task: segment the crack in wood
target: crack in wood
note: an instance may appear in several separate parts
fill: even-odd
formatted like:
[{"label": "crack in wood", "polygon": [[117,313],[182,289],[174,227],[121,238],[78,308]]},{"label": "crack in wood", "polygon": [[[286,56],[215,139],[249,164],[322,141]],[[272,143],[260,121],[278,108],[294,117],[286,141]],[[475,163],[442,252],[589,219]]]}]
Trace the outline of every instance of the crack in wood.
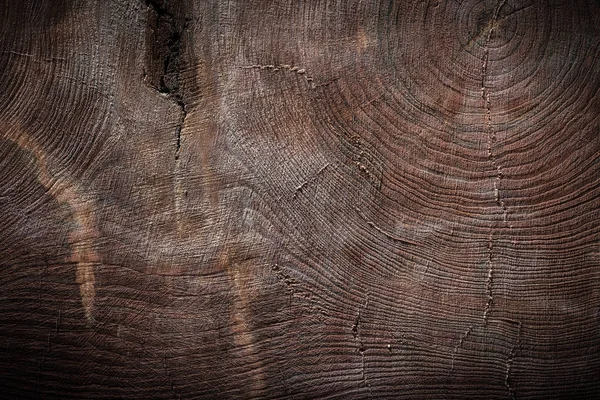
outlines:
[{"label": "crack in wood", "polygon": [[355,207],[355,209],[361,218],[370,226],[378,232],[382,234],[388,238],[394,241],[407,245],[417,245],[417,243],[413,241],[401,238],[389,232],[384,230],[372,221],[367,218],[359,207]]},{"label": "crack in wood", "polygon": [[527,10],[531,8],[536,4],[532,3],[527,5],[513,10],[507,14],[503,15],[503,16],[496,19],[496,22],[499,22],[504,20],[521,12]]},{"label": "crack in wood", "polygon": [[370,384],[368,381],[366,372],[365,367],[365,351],[361,351],[361,358],[362,358],[361,362],[362,376],[363,380],[363,384],[367,389],[369,394],[369,398],[373,397],[372,393],[372,389]]},{"label": "crack in wood", "polygon": [[[315,89],[319,86],[323,86],[325,84],[315,85],[314,82],[314,78],[308,74],[305,68],[301,68],[297,66],[293,66],[288,64],[265,64],[267,65],[259,64],[255,64],[253,65],[239,66],[239,68],[249,70],[266,70],[274,72],[282,71],[293,72],[303,77],[309,85],[310,85],[311,89]],[[326,84],[332,83],[331,81]]]},{"label": "crack in wood", "polygon": [[493,262],[493,256],[494,252],[493,245],[493,233],[491,230],[488,243],[488,258],[487,262],[489,266],[488,273],[486,281],[486,288],[487,298],[485,307],[483,315],[484,322],[487,322],[489,311],[490,313],[493,303],[493,270],[494,266]]},{"label": "crack in wood", "polygon": [[472,331],[473,327],[474,326],[469,326],[469,328],[460,336],[458,344],[454,347],[451,362],[451,367],[450,373],[451,375],[455,368],[455,360],[459,350],[461,349],[464,343],[468,338]]},{"label": "crack in wood", "polygon": [[361,334],[361,330],[360,326],[361,320],[361,312],[363,312],[367,309],[369,301],[369,295],[368,291],[365,297],[365,302],[361,311],[361,307],[359,307],[354,323],[352,327],[352,333],[354,340],[357,344],[357,349],[361,357],[361,373],[363,384],[367,389],[370,397],[372,397],[372,390],[369,382],[367,376],[365,366],[365,358],[366,348],[363,341]]},{"label": "crack in wood", "polygon": [[[150,85],[160,93],[165,95],[175,103],[180,109],[180,113],[179,121],[175,129],[176,139],[175,159],[178,159],[181,146],[181,135],[187,116],[187,106],[184,100],[181,78],[181,61],[183,46],[182,42],[183,36],[188,27],[189,18],[179,18],[167,8],[163,7],[155,0],[146,0],[145,3],[156,16],[156,29],[152,29],[153,33],[154,41],[158,42],[156,51],[162,58],[162,70]],[[144,76],[144,81],[147,81],[147,76],[145,71]]]},{"label": "crack in wood", "polygon": [[323,173],[323,171],[331,165],[332,164],[328,162],[322,167],[310,178],[304,181],[298,186],[295,189],[294,196],[292,197],[297,197],[298,193],[302,192],[302,191],[307,184],[312,183]]},{"label": "crack in wood", "polygon": [[26,53],[15,51],[10,50],[6,50],[1,52],[3,53],[1,54],[6,54],[17,55],[15,56],[30,58],[32,61],[37,62],[45,62],[62,61],[66,61],[67,59],[68,58],[60,57],[49,57],[43,58],[43,59],[38,57],[34,54]]},{"label": "crack in wood", "polygon": [[518,321],[517,341],[512,347],[508,356],[506,364],[505,377],[505,385],[508,391],[509,399],[516,399],[516,391],[511,381],[511,377],[510,376],[515,357],[516,357],[516,351],[521,348],[522,328],[522,322]]},{"label": "crack in wood", "polygon": [[[496,175],[493,182],[494,196],[497,205],[501,208],[503,215],[503,220],[506,224],[507,218],[507,212],[505,204],[500,194],[500,182],[502,178],[502,171],[493,150],[493,146],[497,139],[492,122],[492,117],[490,96],[489,89],[486,84],[488,76],[489,53],[490,53],[489,45],[494,33],[498,19],[499,14],[506,1],[504,0],[498,3],[494,11],[487,36],[484,45],[484,54],[481,69],[481,93],[484,104],[487,133],[488,133],[487,148],[488,159],[496,171]],[[493,241],[494,233],[491,229],[488,242],[488,273],[486,281],[486,288],[487,298],[483,316],[484,322],[487,322],[488,315],[491,310],[493,302],[494,246]]]},{"label": "crack in wood", "polygon": [[[183,231],[181,219],[183,204],[186,192],[182,181],[180,156],[182,144],[182,135],[188,114],[188,108],[183,90],[181,74],[181,61],[183,49],[182,39],[191,19],[177,14],[166,7],[176,7],[178,5],[166,3],[165,7],[155,0],[145,0],[145,4],[154,15],[156,19],[148,21],[151,34],[149,39],[152,44],[152,61],[148,66],[153,76],[149,78],[145,70],[143,80],[148,83],[155,90],[166,97],[179,107],[179,115],[175,130],[175,146],[174,157],[175,161],[173,178],[174,182],[174,213],[177,230],[179,234]],[[156,63],[156,59],[162,59],[162,63]]]},{"label": "crack in wood", "polygon": [[180,100],[175,103],[180,107],[181,111],[180,119],[176,128],[176,142],[175,159],[179,161],[179,156],[181,145],[181,134],[186,122],[187,114],[187,108],[184,102]]}]

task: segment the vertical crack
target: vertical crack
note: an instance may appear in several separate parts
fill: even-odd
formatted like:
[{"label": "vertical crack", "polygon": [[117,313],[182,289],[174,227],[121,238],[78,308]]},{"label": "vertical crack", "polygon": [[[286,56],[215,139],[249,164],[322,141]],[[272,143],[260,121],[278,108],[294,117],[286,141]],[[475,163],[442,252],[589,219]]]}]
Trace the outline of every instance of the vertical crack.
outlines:
[{"label": "vertical crack", "polygon": [[257,70],[263,70],[276,72],[281,71],[285,71],[295,73],[303,77],[313,90],[318,86],[314,84],[314,78],[307,73],[306,69],[295,66],[288,64],[255,64],[253,65],[248,65],[240,66],[240,68],[248,70],[252,69]]},{"label": "vertical crack", "polygon": [[[364,387],[368,389],[369,397],[372,397],[372,392],[370,384],[367,379],[367,376],[365,368],[365,358],[366,348],[362,339],[360,326],[361,320],[361,309],[359,307],[352,329],[352,334],[356,343],[358,347],[358,351],[361,356],[361,373]],[[362,311],[365,311],[368,306],[369,300],[369,294],[367,293],[364,305],[362,308]]]},{"label": "vertical crack", "polygon": [[[181,133],[186,121],[187,115],[187,107],[183,101],[177,101],[177,103],[181,109],[181,113],[180,118],[178,124],[176,128],[176,143],[175,158],[178,162],[179,156],[181,145]],[[179,163],[177,165],[179,168]]]},{"label": "vertical crack", "polygon": [[[507,212],[505,204],[500,194],[500,182],[502,178],[502,172],[493,148],[497,139],[495,130],[492,123],[492,110],[490,98],[490,90],[487,85],[489,57],[490,52],[489,45],[493,36],[498,20],[498,15],[507,0],[500,1],[494,11],[490,25],[484,44],[484,54],[481,69],[481,93],[484,105],[487,135],[487,151],[488,159],[495,170],[496,174],[493,183],[494,195],[496,203],[502,211],[503,220],[506,224],[507,216]],[[493,286],[494,264],[494,243],[493,245],[494,233],[491,229],[488,242],[488,257],[487,261],[488,267],[488,275],[486,281],[486,287],[487,299],[485,309],[483,315],[484,322],[486,322],[493,303]]]},{"label": "vertical crack", "polygon": [[[488,159],[495,171],[495,176],[493,182],[494,198],[497,206],[500,210],[502,214],[502,221],[506,226],[507,220],[507,207],[501,195],[500,187],[503,175],[501,166],[498,161],[497,156],[494,152],[494,145],[497,140],[496,132],[492,122],[492,109],[490,97],[490,89],[487,85],[489,57],[490,52],[489,45],[497,27],[499,14],[507,0],[501,0],[495,9],[487,36],[484,45],[484,53],[481,70],[481,94],[484,105],[485,113],[487,136],[487,153]],[[494,249],[494,231],[491,227],[488,242],[488,255],[487,259],[488,269],[488,273],[486,281],[486,290],[487,298],[483,316],[484,324],[488,323],[488,316],[492,308],[494,300],[493,293],[494,267],[495,250]],[[512,347],[510,351],[506,362],[504,383],[508,391],[508,395],[510,399],[516,399],[516,392],[511,379],[511,372],[516,354],[521,345],[522,327],[522,323],[518,321],[517,341]],[[461,336],[461,344],[463,339]]]},{"label": "vertical crack", "polygon": [[185,7],[181,0],[145,0],[148,13],[146,66],[144,73],[143,80],[155,90],[173,102],[179,109],[179,116],[174,130],[175,140],[174,158],[175,162],[173,174],[174,184],[174,213],[178,232],[182,233],[181,211],[185,195],[184,184],[181,174],[182,167],[180,157],[182,142],[182,134],[188,113],[182,75],[182,70],[185,32],[191,19],[184,16]]},{"label": "vertical crack", "polygon": [[[147,55],[148,70],[144,72],[144,80],[160,93],[165,95],[180,108],[180,116],[175,130],[176,138],[175,160],[178,160],[181,146],[181,134],[188,112],[183,92],[181,74],[181,61],[183,50],[182,38],[188,26],[190,19],[179,15],[172,10],[179,10],[177,1],[169,3],[165,1],[153,0],[145,0],[146,5],[152,14],[149,19],[149,34],[148,41],[150,49]],[[168,5],[173,9],[167,8]]]},{"label": "vertical crack", "polygon": [[494,252],[493,243],[493,233],[491,230],[490,233],[488,243],[488,257],[487,261],[488,267],[488,273],[486,281],[486,289],[487,299],[483,315],[484,322],[487,323],[488,315],[492,307],[493,303],[493,283],[494,263],[493,256]]},{"label": "vertical crack", "polygon": [[458,343],[454,348],[451,361],[451,367],[450,374],[454,371],[455,367],[455,362],[456,356],[466,340],[467,340],[472,331],[473,327],[474,326],[470,326],[460,337]]},{"label": "vertical crack", "polygon": [[506,365],[505,381],[505,385],[508,391],[509,399],[516,399],[516,393],[515,389],[512,384],[510,375],[516,354],[516,351],[521,348],[522,327],[522,323],[518,322],[518,334],[516,343],[512,347],[509,354]]}]

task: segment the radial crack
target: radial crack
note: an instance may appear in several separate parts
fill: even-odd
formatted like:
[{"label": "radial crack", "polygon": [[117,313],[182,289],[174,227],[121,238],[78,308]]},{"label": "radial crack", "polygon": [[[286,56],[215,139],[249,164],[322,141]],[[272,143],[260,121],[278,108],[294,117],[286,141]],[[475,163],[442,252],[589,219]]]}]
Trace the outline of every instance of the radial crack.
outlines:
[{"label": "radial crack", "polygon": [[[361,308],[359,308],[352,329],[352,334],[356,343],[357,341],[358,351],[361,356],[361,373],[363,384],[367,389],[369,393],[369,397],[372,397],[372,393],[370,385],[367,379],[367,376],[365,368],[365,358],[366,348],[364,345],[361,334],[361,330],[360,325],[361,321]],[[369,300],[369,294],[367,293],[364,304],[362,308],[362,311],[365,311],[368,306]]]},{"label": "radial crack", "polygon": [[488,315],[491,310],[493,303],[493,285],[494,263],[493,256],[494,252],[493,243],[493,232],[490,232],[488,243],[488,261],[487,259],[488,267],[488,273],[486,281],[486,290],[487,298],[485,307],[483,315],[484,322],[487,323]]},{"label": "radial crack", "polygon": [[521,346],[522,327],[522,323],[518,321],[518,332],[517,341],[512,347],[507,360],[506,366],[505,381],[505,385],[508,391],[509,398],[516,399],[516,393],[515,389],[512,385],[510,375],[516,354],[516,352]]},{"label": "radial crack", "polygon": [[464,343],[472,332],[473,326],[471,326],[460,336],[458,344],[454,347],[454,348],[452,356],[450,373],[454,372],[455,364],[455,359],[458,352],[462,347]]},{"label": "radial crack", "polygon": [[150,85],[156,90],[171,99],[180,109],[180,117],[175,129],[176,139],[175,159],[178,159],[181,146],[181,134],[187,115],[187,106],[183,95],[181,73],[181,60],[183,49],[182,41],[184,33],[188,26],[189,19],[179,17],[168,9],[162,6],[155,0],[145,0],[146,4],[154,15],[154,19],[149,20],[151,36],[149,39],[152,47],[152,53],[150,69],[150,77],[144,72],[144,81],[149,80]]},{"label": "radial crack", "polygon": [[492,122],[492,113],[490,97],[490,91],[486,84],[488,74],[489,52],[489,44],[493,36],[497,24],[499,12],[504,5],[506,0],[500,2],[494,13],[484,45],[484,56],[482,61],[481,76],[481,90],[484,103],[486,123],[486,128],[488,133],[487,148],[488,158],[496,171],[495,179],[493,184],[495,201],[502,210],[503,214],[503,221],[506,222],[507,218],[507,211],[506,206],[501,196],[500,189],[500,182],[502,178],[502,172],[501,167],[497,161],[497,156],[494,154],[493,147],[497,139],[495,131]]},{"label": "radial crack", "polygon": [[181,133],[185,124],[187,116],[187,108],[184,102],[180,100],[177,103],[181,110],[180,118],[178,124],[176,128],[176,142],[175,159],[178,160],[179,158],[179,154],[181,146]]},{"label": "radial crack", "polygon": [[384,230],[372,221],[367,218],[359,207],[355,207],[355,209],[361,218],[365,220],[367,224],[381,234],[394,241],[407,245],[417,245],[417,243],[397,236],[391,233]]},{"label": "radial crack", "polygon": [[295,188],[294,198],[295,197],[299,194],[298,193],[302,191],[306,185],[315,181],[323,172],[323,171],[331,165],[331,163],[327,163],[322,167],[310,178],[304,181],[299,185]]},{"label": "radial crack", "polygon": [[[490,53],[489,46],[498,22],[498,16],[506,0],[499,2],[494,12],[487,36],[484,45],[484,52],[481,69],[481,92],[484,105],[487,135],[487,151],[488,159],[495,170],[496,174],[493,183],[494,196],[497,206],[501,208],[504,224],[507,220],[507,210],[500,192],[500,183],[502,176],[502,171],[500,166],[494,153],[493,146],[497,139],[495,130],[492,123],[492,110],[490,98],[490,90],[486,84],[488,79],[489,53]],[[486,288],[487,298],[483,316],[484,322],[487,322],[488,315],[491,310],[493,303],[493,284],[494,262],[494,233],[491,229],[488,242],[488,273],[486,281]]]},{"label": "radial crack", "polygon": [[188,108],[184,91],[182,75],[182,60],[184,49],[185,32],[191,19],[185,17],[183,9],[178,2],[166,2],[154,0],[145,0],[148,14],[147,19],[148,28],[147,45],[147,64],[144,70],[143,79],[148,85],[174,103],[179,109],[177,120],[174,127],[174,155],[173,188],[174,216],[178,233],[183,232],[181,219],[184,199],[186,193],[181,173],[182,166],[180,159],[182,143],[182,135],[188,114]]},{"label": "radial crack", "polygon": [[240,66],[241,69],[266,70],[276,72],[280,71],[284,71],[293,72],[303,77],[310,86],[312,90],[319,86],[314,84],[314,78],[309,75],[308,74],[305,68],[301,68],[297,66],[293,66],[288,64],[255,64],[253,65]]}]

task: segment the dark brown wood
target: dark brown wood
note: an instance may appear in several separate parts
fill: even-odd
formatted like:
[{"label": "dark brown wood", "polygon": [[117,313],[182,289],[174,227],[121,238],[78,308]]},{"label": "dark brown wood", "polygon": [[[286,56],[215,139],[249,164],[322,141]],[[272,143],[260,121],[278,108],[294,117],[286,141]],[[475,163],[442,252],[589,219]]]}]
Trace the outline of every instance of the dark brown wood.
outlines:
[{"label": "dark brown wood", "polygon": [[594,399],[600,397],[600,5],[598,1],[463,0],[431,1],[0,0],[0,392],[2,398],[199,398]]}]

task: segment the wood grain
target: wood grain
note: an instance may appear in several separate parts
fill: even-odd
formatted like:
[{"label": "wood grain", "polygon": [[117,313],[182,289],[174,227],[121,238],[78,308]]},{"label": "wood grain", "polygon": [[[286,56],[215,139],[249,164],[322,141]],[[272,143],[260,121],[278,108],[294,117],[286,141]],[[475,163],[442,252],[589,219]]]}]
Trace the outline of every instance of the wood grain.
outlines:
[{"label": "wood grain", "polygon": [[600,5],[597,1],[462,0],[400,1],[72,0],[32,1],[0,0],[0,305],[0,398],[205,398],[594,399],[600,396]]}]

